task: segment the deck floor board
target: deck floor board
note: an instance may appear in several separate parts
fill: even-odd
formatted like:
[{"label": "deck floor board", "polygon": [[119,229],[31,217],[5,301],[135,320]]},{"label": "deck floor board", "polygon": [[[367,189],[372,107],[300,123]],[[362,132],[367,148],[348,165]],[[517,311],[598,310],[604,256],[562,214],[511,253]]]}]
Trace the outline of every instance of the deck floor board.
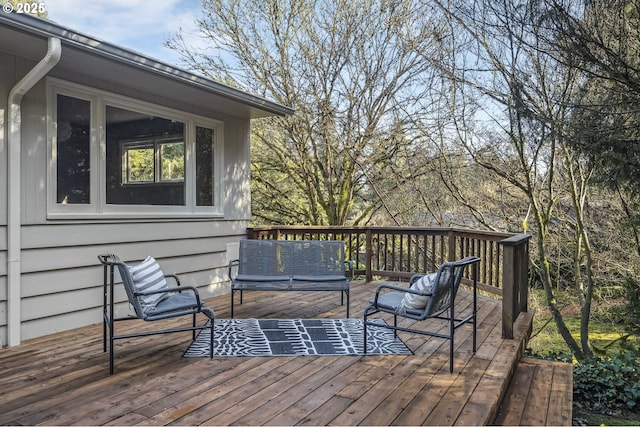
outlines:
[{"label": "deck floor board", "polygon": [[[184,333],[116,341],[115,375],[108,375],[108,355],[102,349],[102,325],[98,324],[27,341],[18,347],[0,349],[0,425],[338,425],[490,424],[494,419],[530,327],[531,315],[521,316],[514,328],[516,339],[501,339],[501,304],[491,299],[479,296],[477,353],[472,352],[470,324],[456,330],[454,374],[448,372],[448,340],[400,332],[400,336],[415,354],[407,356],[326,356],[182,358],[190,340],[190,333]],[[236,305],[236,318],[302,318],[344,317],[346,311],[337,292],[253,292],[245,292],[243,305]],[[351,317],[360,317],[367,302],[374,294],[375,284],[353,281],[351,288]],[[230,295],[208,299],[206,304],[215,309],[216,318],[228,318],[230,314]],[[152,330],[155,322],[130,321],[118,324],[119,331]],[[432,329],[446,328],[446,322],[428,321],[417,323],[402,318],[401,325]],[[456,305],[456,312],[463,313],[471,307],[470,292],[461,288]],[[563,408],[540,401],[549,414],[562,414]],[[555,394],[564,392],[559,384]]]}]

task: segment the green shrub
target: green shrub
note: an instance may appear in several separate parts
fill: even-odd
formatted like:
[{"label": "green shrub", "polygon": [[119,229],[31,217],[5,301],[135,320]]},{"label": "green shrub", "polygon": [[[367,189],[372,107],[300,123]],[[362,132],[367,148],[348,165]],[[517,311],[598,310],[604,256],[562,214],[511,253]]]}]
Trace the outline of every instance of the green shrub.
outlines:
[{"label": "green shrub", "polygon": [[640,358],[635,354],[627,352],[605,358],[596,358],[574,365],[574,403],[587,410],[608,415],[616,414],[625,411],[640,413]]},{"label": "green shrub", "polygon": [[636,334],[640,332],[640,282],[631,278],[626,278],[625,282],[624,282],[625,298],[627,302],[626,306],[625,321],[625,325],[628,331],[633,334]]}]

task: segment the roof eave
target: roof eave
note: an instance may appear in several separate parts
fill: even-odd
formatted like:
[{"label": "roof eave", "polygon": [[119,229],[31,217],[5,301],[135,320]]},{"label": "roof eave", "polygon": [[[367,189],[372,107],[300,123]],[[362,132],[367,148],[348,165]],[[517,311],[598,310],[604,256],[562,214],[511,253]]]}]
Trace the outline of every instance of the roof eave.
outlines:
[{"label": "roof eave", "polygon": [[247,105],[251,111],[251,118],[263,117],[271,115],[286,116],[294,113],[293,109],[207,78],[186,71],[145,55],[70,29],[53,22],[29,15],[23,14],[0,14],[0,21],[18,30],[45,38],[56,37],[60,39],[63,44],[84,52],[133,67],[142,71],[164,77],[183,84]]}]

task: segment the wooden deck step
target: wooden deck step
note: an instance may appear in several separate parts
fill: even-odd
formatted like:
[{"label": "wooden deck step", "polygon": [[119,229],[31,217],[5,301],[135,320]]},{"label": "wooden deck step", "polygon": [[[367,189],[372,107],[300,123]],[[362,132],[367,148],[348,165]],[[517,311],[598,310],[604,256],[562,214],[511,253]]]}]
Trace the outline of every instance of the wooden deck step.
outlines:
[{"label": "wooden deck step", "polygon": [[557,425],[572,426],[573,364],[528,358],[523,358],[519,361],[498,411],[495,424],[504,426],[541,425],[546,426]]}]

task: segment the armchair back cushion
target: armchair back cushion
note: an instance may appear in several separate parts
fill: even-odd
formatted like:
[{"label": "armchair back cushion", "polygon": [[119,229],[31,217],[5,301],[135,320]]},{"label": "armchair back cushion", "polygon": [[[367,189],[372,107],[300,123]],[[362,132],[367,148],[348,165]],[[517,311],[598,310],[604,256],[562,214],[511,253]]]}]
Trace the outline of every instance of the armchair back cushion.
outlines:
[{"label": "armchair back cushion", "polygon": [[424,275],[414,282],[409,288],[424,294],[422,295],[406,292],[398,307],[402,311],[407,309],[424,310],[429,303],[430,299],[437,298],[437,305],[430,308],[430,311],[441,309],[436,306],[448,304],[448,300],[447,295],[450,290],[450,279],[451,275],[448,269],[441,269],[440,271]]},{"label": "armchair back cushion", "polygon": [[[162,290],[167,288],[167,283],[164,275],[159,265],[153,257],[149,256],[139,264],[128,266],[136,293],[137,292],[154,291]],[[158,294],[142,295],[137,297],[145,311],[149,308],[153,308],[165,294],[157,293]]]},{"label": "armchair back cushion", "polygon": [[[399,306],[403,309],[424,309],[429,301],[430,295],[419,295],[406,292]],[[432,273],[423,276],[410,286],[410,289],[426,294],[433,294],[434,284],[436,279],[437,273]]]}]

